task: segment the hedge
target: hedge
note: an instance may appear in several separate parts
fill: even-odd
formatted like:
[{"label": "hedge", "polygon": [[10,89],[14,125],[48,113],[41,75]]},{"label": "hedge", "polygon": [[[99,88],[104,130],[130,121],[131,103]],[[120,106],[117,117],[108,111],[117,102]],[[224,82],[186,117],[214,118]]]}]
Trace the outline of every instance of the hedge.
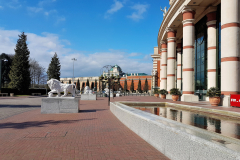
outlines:
[{"label": "hedge", "polygon": [[[31,88],[25,93],[20,93],[17,89],[7,88],[1,88],[1,93],[8,93],[8,96],[10,96],[10,93],[14,93],[14,95],[31,95],[33,93],[41,93],[41,95],[45,95],[46,93],[46,89]],[[47,90],[48,93],[50,90]]]}]

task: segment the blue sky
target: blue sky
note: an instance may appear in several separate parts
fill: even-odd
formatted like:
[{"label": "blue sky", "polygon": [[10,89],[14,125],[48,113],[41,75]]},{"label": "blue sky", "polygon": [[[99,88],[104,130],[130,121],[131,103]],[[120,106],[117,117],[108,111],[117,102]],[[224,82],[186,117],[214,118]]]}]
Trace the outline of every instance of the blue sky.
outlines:
[{"label": "blue sky", "polygon": [[0,53],[14,54],[14,50],[19,34],[23,31],[27,34],[28,38],[27,42],[30,52],[30,57],[36,60],[47,69],[54,52],[57,52],[60,59],[61,67],[61,77],[72,77],[72,58],[76,58],[75,67],[75,76],[99,76],[101,68],[105,65],[111,65],[118,64],[124,72],[132,73],[143,72],[150,74],[152,69],[152,59],[150,56],[153,52],[153,47],[157,45],[157,36],[163,17],[160,7],[169,6],[169,0],[75,0],[0,0]]}]

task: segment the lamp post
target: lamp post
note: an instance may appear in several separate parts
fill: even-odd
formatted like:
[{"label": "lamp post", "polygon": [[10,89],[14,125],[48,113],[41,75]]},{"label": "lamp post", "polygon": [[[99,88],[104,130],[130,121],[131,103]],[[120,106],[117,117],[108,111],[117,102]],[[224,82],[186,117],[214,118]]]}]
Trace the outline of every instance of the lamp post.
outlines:
[{"label": "lamp post", "polygon": [[7,62],[9,60],[5,59],[0,59],[0,94],[1,92],[1,87],[2,83],[1,85],[2,81],[1,83],[2,77],[2,71],[1,73],[2,69],[2,61]]},{"label": "lamp post", "polygon": [[74,58],[70,59],[73,60],[73,79],[72,80],[74,85],[74,61],[76,61],[78,60]]},{"label": "lamp post", "polygon": [[109,98],[108,102],[108,106],[110,106],[110,82],[111,84],[110,79],[110,71],[113,66],[109,65],[104,66],[101,70],[104,72],[104,70],[107,70],[108,72],[108,77],[107,75],[108,81],[107,79],[108,83],[109,93],[109,97],[108,100]]}]

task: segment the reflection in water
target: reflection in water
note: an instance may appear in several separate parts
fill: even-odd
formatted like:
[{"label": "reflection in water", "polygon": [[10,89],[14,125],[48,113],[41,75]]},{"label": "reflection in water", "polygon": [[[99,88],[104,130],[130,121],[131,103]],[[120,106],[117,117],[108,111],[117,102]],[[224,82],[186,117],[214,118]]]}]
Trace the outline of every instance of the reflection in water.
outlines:
[{"label": "reflection in water", "polygon": [[210,131],[214,132],[227,136],[235,138],[240,139],[240,122],[235,121],[230,119],[230,118],[225,119],[219,116],[218,118],[213,118],[206,115],[183,110],[179,110],[174,108],[168,107],[134,107],[135,109],[139,109],[143,111],[147,112],[166,118],[179,122],[190,125]]}]

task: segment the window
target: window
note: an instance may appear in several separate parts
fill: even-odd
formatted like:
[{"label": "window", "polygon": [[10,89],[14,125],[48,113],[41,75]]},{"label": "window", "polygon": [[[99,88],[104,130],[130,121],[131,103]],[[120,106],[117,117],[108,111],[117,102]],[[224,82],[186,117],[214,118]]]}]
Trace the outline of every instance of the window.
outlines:
[{"label": "window", "polygon": [[198,90],[207,90],[207,32],[206,17],[203,17],[195,26],[195,66],[195,89]]}]

